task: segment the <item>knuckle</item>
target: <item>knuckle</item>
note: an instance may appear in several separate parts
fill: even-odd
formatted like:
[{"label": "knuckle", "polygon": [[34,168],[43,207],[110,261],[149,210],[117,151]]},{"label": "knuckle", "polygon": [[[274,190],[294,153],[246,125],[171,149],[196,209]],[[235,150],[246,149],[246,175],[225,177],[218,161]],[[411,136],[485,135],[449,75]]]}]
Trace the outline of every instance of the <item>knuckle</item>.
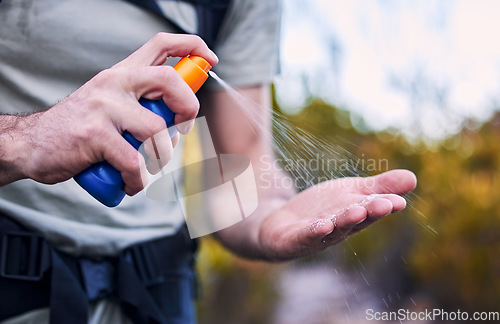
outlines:
[{"label": "knuckle", "polygon": [[141,140],[142,142],[146,142],[156,134],[166,129],[167,127],[165,120],[162,117],[144,109],[144,110],[139,113],[138,118],[140,118],[140,122],[136,124],[135,130],[136,130],[137,139]]},{"label": "knuckle", "polygon": [[148,124],[149,128],[151,133],[150,136],[153,136],[158,133],[165,129],[166,129],[166,124],[165,120],[161,117],[157,115],[152,115]]},{"label": "knuckle", "polygon": [[122,172],[129,176],[134,176],[139,174],[141,166],[141,161],[137,152],[131,148],[123,152],[123,156],[122,158],[124,159],[122,167]]},{"label": "knuckle", "polygon": [[165,32],[158,32],[151,38],[151,42],[158,43],[162,43],[166,41],[169,36],[169,34]]},{"label": "knuckle", "polygon": [[200,106],[200,104],[198,100],[194,94],[193,95],[189,97],[190,98],[186,100],[186,110],[190,116],[194,118],[197,114],[199,110]]},{"label": "knuckle", "polygon": [[88,111],[87,117],[88,115],[90,118],[94,118],[99,114],[105,111],[107,107],[111,107],[112,103],[108,98],[108,97],[101,92],[99,90],[88,97],[87,96],[86,102],[87,100],[86,107]]},{"label": "knuckle", "polygon": [[80,128],[80,135],[79,133],[80,140],[85,141],[99,139],[99,142],[106,138],[107,138],[109,125],[104,119],[100,118],[92,118],[92,120],[88,122],[82,124]]},{"label": "knuckle", "polygon": [[146,185],[147,181],[142,175],[143,173],[142,169],[145,169],[145,165],[144,161],[139,154],[135,153],[135,154],[130,156],[130,157],[124,165],[124,169],[122,171],[123,178],[126,184],[127,189],[127,193],[133,195],[138,192],[142,190]]},{"label": "knuckle", "polygon": [[133,154],[129,153],[130,157],[127,160],[124,166],[124,171],[128,172],[133,174],[137,172],[137,171],[140,167],[140,163],[137,154]]},{"label": "knuckle", "polygon": [[116,68],[111,68],[100,71],[97,75],[96,73],[95,77],[91,80],[95,83],[96,86],[102,86],[108,84],[112,82],[116,79],[118,73],[119,73],[120,69]]},{"label": "knuckle", "polygon": [[156,73],[155,77],[163,84],[166,84],[172,82],[172,79],[175,78],[179,77],[176,71],[173,67],[168,65],[165,65],[160,67],[157,69],[153,69]]},{"label": "knuckle", "polygon": [[205,46],[205,43],[201,37],[197,35],[187,35],[187,36],[190,40],[195,46]]}]

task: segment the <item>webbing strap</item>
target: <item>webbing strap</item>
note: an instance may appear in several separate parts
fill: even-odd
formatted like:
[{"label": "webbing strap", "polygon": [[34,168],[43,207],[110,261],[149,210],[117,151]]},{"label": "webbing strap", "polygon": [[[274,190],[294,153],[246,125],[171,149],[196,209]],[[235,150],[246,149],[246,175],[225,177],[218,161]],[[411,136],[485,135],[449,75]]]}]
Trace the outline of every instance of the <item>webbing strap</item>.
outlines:
[{"label": "webbing strap", "polygon": [[215,46],[218,34],[221,27],[223,19],[225,15],[229,4],[229,0],[224,1],[217,1],[221,4],[218,6],[214,6],[216,5],[209,6],[201,4],[197,4],[198,30],[198,35],[206,42],[209,47],[213,49]]},{"label": "webbing strap", "polygon": [[[182,1],[191,3],[196,6],[198,22],[198,34],[207,44],[210,48],[214,48],[218,33],[222,24],[222,21],[229,6],[231,0],[182,0]],[[171,23],[178,32],[186,32],[174,22],[167,18],[155,0],[125,0],[129,2],[142,7],[163,17]]]},{"label": "webbing strap", "polygon": [[52,258],[51,277],[50,306],[50,324],[70,323],[79,324],[86,324],[88,316],[88,300],[85,292],[79,282],[75,277],[75,273],[69,269],[61,256],[56,251],[52,250],[51,253]]},{"label": "webbing strap", "polygon": [[164,15],[163,12],[155,0],[126,0],[134,4],[142,7],[158,14],[162,16]]},{"label": "webbing strap", "polygon": [[[7,217],[0,215],[0,258],[2,261],[0,272],[0,321],[37,308],[50,307],[50,324],[68,323],[87,324],[89,303],[104,298],[113,298],[119,302],[127,315],[136,323],[171,323],[175,317],[186,323],[185,317],[194,317],[179,300],[194,299],[194,288],[188,282],[193,282],[192,265],[192,254],[196,247],[183,228],[179,230],[175,235],[131,246],[122,252],[119,256],[106,258],[102,260],[92,260],[84,258],[76,258],[50,248],[41,235],[25,229]],[[34,240],[45,247],[34,253],[26,253]]]}]

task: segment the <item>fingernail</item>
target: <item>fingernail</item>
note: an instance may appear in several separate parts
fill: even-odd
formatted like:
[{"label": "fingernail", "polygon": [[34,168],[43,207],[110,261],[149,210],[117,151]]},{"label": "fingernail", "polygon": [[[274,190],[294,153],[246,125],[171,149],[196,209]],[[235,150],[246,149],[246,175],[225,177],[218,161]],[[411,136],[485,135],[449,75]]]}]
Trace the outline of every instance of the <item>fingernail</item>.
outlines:
[{"label": "fingernail", "polygon": [[184,135],[188,134],[193,129],[195,121],[194,122],[194,119],[179,124],[177,125],[176,126],[179,132]]},{"label": "fingernail", "polygon": [[211,51],[213,56],[216,63],[213,65],[218,64],[219,60],[218,56],[216,55],[214,51],[210,50]]},{"label": "fingernail", "polygon": [[354,224],[354,225],[358,225],[365,221],[366,219],[366,217],[361,220],[355,223]]}]

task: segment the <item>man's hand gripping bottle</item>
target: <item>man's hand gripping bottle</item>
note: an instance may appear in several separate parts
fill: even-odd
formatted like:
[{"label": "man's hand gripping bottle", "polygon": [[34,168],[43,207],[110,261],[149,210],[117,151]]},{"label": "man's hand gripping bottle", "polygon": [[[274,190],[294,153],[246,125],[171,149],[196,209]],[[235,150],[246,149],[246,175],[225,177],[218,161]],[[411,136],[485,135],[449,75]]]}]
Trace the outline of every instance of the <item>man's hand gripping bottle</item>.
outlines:
[{"label": "man's hand gripping bottle", "polygon": [[[115,207],[121,202],[125,195],[124,186],[124,182],[119,171],[106,161],[102,161],[93,165],[76,175],[74,178],[79,185],[95,198],[103,204],[109,207]],[[181,59],[174,67],[177,72],[196,94],[208,77],[207,73],[211,68],[210,64],[204,59],[198,56],[189,56]],[[141,98],[139,101],[142,106],[160,116],[166,121],[167,127],[174,126],[174,114],[166,105],[162,99],[152,100]],[[125,131],[122,135],[137,151],[142,143],[133,137],[129,132]]]}]

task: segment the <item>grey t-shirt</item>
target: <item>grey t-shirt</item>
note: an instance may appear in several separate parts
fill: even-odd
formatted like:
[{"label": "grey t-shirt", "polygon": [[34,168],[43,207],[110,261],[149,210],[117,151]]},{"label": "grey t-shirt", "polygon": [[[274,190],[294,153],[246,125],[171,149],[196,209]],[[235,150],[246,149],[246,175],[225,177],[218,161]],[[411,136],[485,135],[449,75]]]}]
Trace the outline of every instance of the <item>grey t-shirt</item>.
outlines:
[{"label": "grey t-shirt", "polygon": [[[3,0],[0,5],[0,112],[9,114],[26,113],[48,108],[73,92],[100,71],[110,67],[126,57],[160,31],[169,32],[173,31],[172,27],[166,20],[125,1],[117,0],[43,0],[29,1]],[[148,199],[143,192],[133,197],[127,197],[117,208],[109,208],[100,204],[72,180],[54,185],[46,185],[27,179],[0,187],[0,211],[28,226],[42,232],[58,248],[76,255],[111,255],[129,245],[173,233],[185,220],[179,202],[161,202]],[[213,70],[229,84],[242,87],[271,82],[277,70],[277,59],[279,12],[279,0],[235,0],[227,13],[220,32],[216,51],[221,62]],[[167,15],[188,31],[195,32],[197,28],[195,10],[188,4],[176,1],[159,1]],[[180,159],[181,155],[177,154],[172,158]]]}]

